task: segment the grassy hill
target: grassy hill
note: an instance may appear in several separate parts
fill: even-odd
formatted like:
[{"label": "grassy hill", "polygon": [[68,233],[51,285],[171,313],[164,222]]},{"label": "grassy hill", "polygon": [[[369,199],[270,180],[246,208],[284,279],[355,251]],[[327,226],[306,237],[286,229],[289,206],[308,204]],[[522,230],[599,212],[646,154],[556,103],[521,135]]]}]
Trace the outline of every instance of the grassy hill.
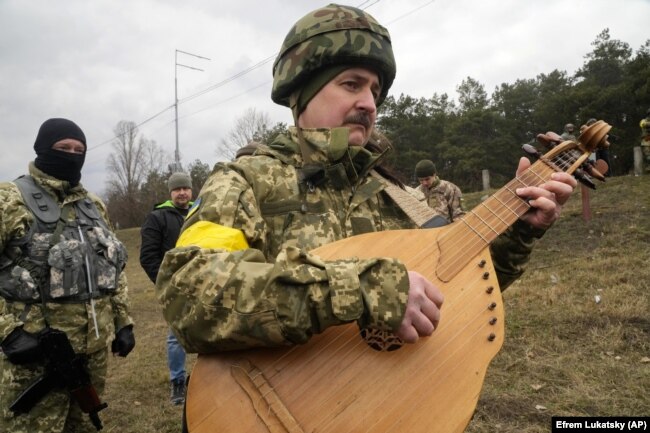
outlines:
[{"label": "grassy hill", "polygon": [[[584,221],[580,187],[565,208],[561,219],[538,243],[526,273],[504,293],[506,308],[506,337],[504,346],[490,366],[475,415],[467,430],[472,433],[513,432],[549,432],[553,415],[594,416],[650,415],[650,227],[650,177],[614,177],[589,193],[591,221]],[[165,348],[166,327],[151,283],[139,266],[139,229],[128,229],[118,233],[129,249],[130,259],[127,268],[137,342],[136,349],[127,359],[111,358],[106,396],[109,408],[101,412],[107,432],[134,433],[160,433],[180,431],[181,408],[170,406]],[[479,203],[482,193],[466,195],[467,209]],[[196,357],[191,355],[188,363],[190,368]]]}]

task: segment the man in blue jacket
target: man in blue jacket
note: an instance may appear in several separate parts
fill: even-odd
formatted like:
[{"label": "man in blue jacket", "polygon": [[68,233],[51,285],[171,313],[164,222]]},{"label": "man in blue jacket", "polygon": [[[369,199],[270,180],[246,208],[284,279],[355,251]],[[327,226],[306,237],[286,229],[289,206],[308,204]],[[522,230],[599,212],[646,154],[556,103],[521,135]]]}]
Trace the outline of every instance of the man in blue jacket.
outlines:
[{"label": "man in blue jacket", "polygon": [[[192,202],[192,183],[189,174],[177,172],[172,174],[168,181],[168,188],[171,196],[169,200],[155,205],[153,210],[148,215],[141,229],[141,240],[140,263],[150,279],[155,283],[160,265],[166,252],[175,246],[181,228]],[[174,335],[170,330],[167,340],[167,356],[170,373],[171,401],[175,406],[184,403],[186,374],[185,365],[186,353]]]}]

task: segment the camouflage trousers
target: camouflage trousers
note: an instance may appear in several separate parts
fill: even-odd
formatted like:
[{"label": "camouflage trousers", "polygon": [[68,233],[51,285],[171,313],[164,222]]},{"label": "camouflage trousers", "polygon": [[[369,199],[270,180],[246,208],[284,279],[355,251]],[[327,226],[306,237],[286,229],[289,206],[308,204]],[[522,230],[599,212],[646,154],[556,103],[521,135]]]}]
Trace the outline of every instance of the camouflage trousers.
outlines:
[{"label": "camouflage trousers", "polygon": [[[66,390],[62,389],[54,389],[46,395],[26,414],[14,415],[9,408],[20,393],[24,390],[37,378],[43,374],[43,365],[18,366],[10,363],[6,357],[0,352],[0,433],[96,433],[95,429],[87,414],[83,413],[77,403],[72,402]],[[92,383],[100,396],[103,391],[106,378],[108,348],[89,355],[88,368]]]}]

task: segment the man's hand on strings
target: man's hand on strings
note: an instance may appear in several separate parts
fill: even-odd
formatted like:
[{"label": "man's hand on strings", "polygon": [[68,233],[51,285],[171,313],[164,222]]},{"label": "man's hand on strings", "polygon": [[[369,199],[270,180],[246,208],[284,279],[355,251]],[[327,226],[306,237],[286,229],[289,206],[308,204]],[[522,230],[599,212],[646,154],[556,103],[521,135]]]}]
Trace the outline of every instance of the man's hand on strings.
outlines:
[{"label": "man's hand on strings", "polygon": [[[531,207],[520,219],[526,222],[536,228],[547,229],[559,218],[562,207],[572,194],[578,182],[569,173],[557,172],[551,175],[551,179],[537,187],[535,186],[517,188],[516,192],[518,196],[526,200]],[[527,158],[522,157],[519,162],[517,173],[517,177],[532,165]]]}]

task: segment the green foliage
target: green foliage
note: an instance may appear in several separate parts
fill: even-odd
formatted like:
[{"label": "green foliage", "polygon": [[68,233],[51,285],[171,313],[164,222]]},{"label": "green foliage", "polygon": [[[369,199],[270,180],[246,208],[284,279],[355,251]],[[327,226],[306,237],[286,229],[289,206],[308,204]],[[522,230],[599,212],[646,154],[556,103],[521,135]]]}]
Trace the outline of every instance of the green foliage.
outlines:
[{"label": "green foliage", "polygon": [[263,143],[271,143],[275,138],[278,135],[286,132],[288,128],[286,123],[282,122],[279,122],[274,125],[270,129],[265,127],[261,132],[259,137],[256,137],[256,139]]},{"label": "green foliage", "polygon": [[471,77],[467,77],[456,89],[459,97],[460,108],[462,112],[468,112],[487,109],[488,103],[488,97],[483,85]]},{"label": "green foliage", "polygon": [[167,172],[157,171],[151,171],[147,174],[147,178],[140,188],[140,201],[144,206],[144,211],[147,213],[152,210],[154,205],[169,199],[169,192],[167,186],[167,181],[171,173],[169,170]]},{"label": "green foliage", "polygon": [[201,162],[198,158],[188,166],[188,171],[192,179],[193,195],[195,197],[197,196],[203,185],[208,178],[211,172],[211,167],[206,163]]},{"label": "green foliage", "polygon": [[579,127],[590,118],[602,119],[612,125],[610,156],[611,174],[616,175],[628,174],[633,168],[633,147],[639,146],[640,132],[638,124],[650,106],[650,39],[634,53],[627,43],[612,38],[608,29],[604,29],[592,43],[593,51],[585,55],[585,64],[572,76],[556,69],[533,78],[520,79],[511,84],[503,83],[488,97],[483,85],[469,76],[457,86],[458,104],[446,94],[435,94],[430,98],[416,98],[403,94],[396,98],[390,95],[379,109],[377,125],[393,144],[396,151],[389,161],[401,177],[414,182],[413,172],[415,164],[422,159],[430,159],[434,161],[442,178],[452,181],[465,191],[478,191],[482,186],[481,170],[489,170],[492,186],[500,186],[513,176],[519,157],[525,156],[520,149],[523,143],[534,143],[537,134],[553,131],[561,134],[564,124],[572,123]]}]

